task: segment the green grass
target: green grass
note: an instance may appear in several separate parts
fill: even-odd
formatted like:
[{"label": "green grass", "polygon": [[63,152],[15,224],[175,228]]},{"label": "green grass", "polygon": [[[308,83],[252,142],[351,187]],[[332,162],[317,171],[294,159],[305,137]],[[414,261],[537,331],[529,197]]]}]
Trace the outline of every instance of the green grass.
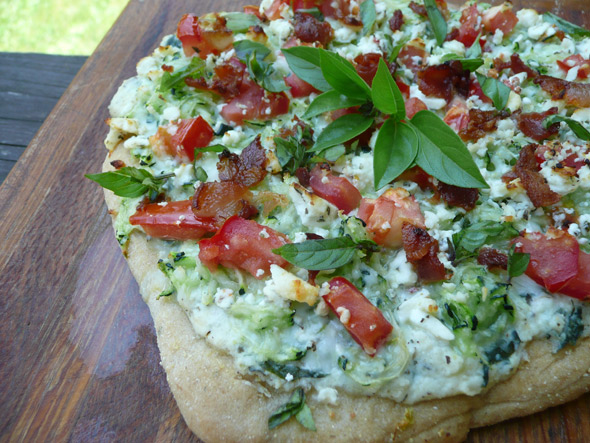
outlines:
[{"label": "green grass", "polygon": [[92,1],[76,0],[0,0],[0,51],[11,52],[32,52],[52,54],[77,55],[87,55],[91,54],[126,5],[128,0],[96,0]]}]

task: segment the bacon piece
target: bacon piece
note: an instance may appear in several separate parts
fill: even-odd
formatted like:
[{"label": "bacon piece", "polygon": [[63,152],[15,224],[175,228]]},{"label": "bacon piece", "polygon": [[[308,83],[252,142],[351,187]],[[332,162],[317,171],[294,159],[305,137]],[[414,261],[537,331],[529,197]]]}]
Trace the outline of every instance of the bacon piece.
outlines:
[{"label": "bacon piece", "polygon": [[325,46],[333,39],[334,35],[333,29],[327,21],[321,22],[311,15],[312,14],[296,12],[294,18],[295,22],[294,29],[294,35],[302,41],[309,43],[318,42],[322,45]]},{"label": "bacon piece", "polygon": [[448,102],[458,93],[464,97],[468,97],[470,81],[470,75],[469,71],[463,69],[461,62],[455,60],[451,60],[439,65],[429,66],[418,71],[418,85],[420,90],[426,95],[431,95],[443,98]]},{"label": "bacon piece", "polygon": [[224,220],[236,214],[243,218],[251,218],[257,214],[258,210],[251,204],[252,198],[252,194],[248,188],[236,183],[229,181],[224,182],[210,182],[202,183],[195,192],[192,202],[192,211],[198,217],[212,217],[218,222],[220,227]]},{"label": "bacon piece", "polygon": [[403,245],[408,261],[414,264],[419,277],[423,281],[430,282],[443,280],[446,276],[444,265],[440,261],[437,256],[439,245],[437,240],[431,237],[425,229],[415,226],[410,223],[404,222],[402,226],[402,237]]},{"label": "bacon piece", "polygon": [[524,63],[518,54],[512,54],[509,61],[505,62],[497,58],[494,62],[494,67],[499,71],[510,68],[515,75],[522,72],[527,72],[528,77],[532,78],[536,78],[539,74]]},{"label": "bacon piece", "polygon": [[415,74],[420,70],[428,54],[425,50],[424,42],[420,39],[413,39],[406,44],[400,51],[396,60],[400,63],[404,65]]},{"label": "bacon piece", "polygon": [[265,178],[267,172],[265,168],[266,164],[266,154],[260,142],[260,137],[257,137],[250,145],[243,150],[239,156],[225,151],[219,155],[220,160],[217,165],[220,181],[232,181],[242,186],[249,187],[257,184]]},{"label": "bacon piece", "polygon": [[498,268],[506,270],[508,265],[508,256],[505,254],[493,248],[484,248],[486,247],[480,249],[478,255],[477,260],[479,264],[486,266],[489,268]]},{"label": "bacon piece", "polygon": [[404,23],[404,19],[403,14],[401,10],[398,9],[394,11],[393,15],[389,21],[389,26],[393,33],[394,32],[400,30],[402,26]]},{"label": "bacon piece", "polygon": [[558,194],[551,190],[545,179],[538,170],[538,164],[535,157],[535,151],[538,145],[536,144],[530,144],[523,147],[520,152],[519,158],[514,168],[515,173],[520,180],[534,206],[537,207],[548,206],[558,202],[562,197]]},{"label": "bacon piece", "polygon": [[475,188],[464,188],[444,183],[439,181],[437,185],[437,190],[443,200],[451,206],[461,207],[467,211],[474,209],[479,196],[479,191]]},{"label": "bacon piece", "polygon": [[220,95],[227,100],[236,96],[240,93],[240,89],[246,72],[246,66],[233,56],[232,58],[220,65],[215,67],[214,71],[215,73],[211,82],[207,83],[203,77],[195,79],[190,77],[185,79],[185,83],[189,86],[214,92]]},{"label": "bacon piece", "polygon": [[546,117],[557,113],[558,109],[557,107],[553,107],[542,113],[538,113],[534,112],[530,113],[515,113],[514,118],[516,119],[519,129],[526,135],[537,141],[541,141],[557,134],[559,130],[559,123],[554,124],[545,129],[543,123]]},{"label": "bacon piece", "polygon": [[413,1],[411,1],[409,5],[409,8],[415,13],[423,17],[427,17],[427,13],[426,9],[424,5],[421,5]]},{"label": "bacon piece", "polygon": [[[382,57],[382,54],[372,53],[366,54],[361,54],[354,59],[355,68],[360,77],[371,86],[374,78],[376,74],[378,67],[379,61]],[[393,77],[395,73],[397,67],[395,63],[391,63],[393,64],[388,64],[389,70]]]},{"label": "bacon piece", "polygon": [[468,111],[469,117],[467,127],[459,131],[459,135],[463,140],[475,142],[489,132],[496,130],[498,120],[508,117],[508,112],[504,111],[498,112],[493,110],[489,111],[484,111],[473,108]]}]

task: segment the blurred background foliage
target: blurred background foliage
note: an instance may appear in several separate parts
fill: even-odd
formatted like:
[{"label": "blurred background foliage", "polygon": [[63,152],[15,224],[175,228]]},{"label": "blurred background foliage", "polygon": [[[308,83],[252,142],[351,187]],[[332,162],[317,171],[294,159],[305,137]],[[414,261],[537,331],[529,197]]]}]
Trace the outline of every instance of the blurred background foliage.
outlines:
[{"label": "blurred background foliage", "polygon": [[76,55],[87,55],[91,54],[124,8],[128,0],[0,0],[0,51],[7,52],[33,52],[51,54]]}]

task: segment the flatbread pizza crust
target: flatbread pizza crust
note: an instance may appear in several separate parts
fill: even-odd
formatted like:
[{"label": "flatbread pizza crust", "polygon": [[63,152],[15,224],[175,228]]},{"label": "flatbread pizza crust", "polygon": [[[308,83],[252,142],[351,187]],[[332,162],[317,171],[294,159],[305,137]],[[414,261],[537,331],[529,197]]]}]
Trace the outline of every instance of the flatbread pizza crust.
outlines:
[{"label": "flatbread pizza crust", "polygon": [[[166,298],[155,299],[166,286],[166,279],[157,266],[157,251],[143,233],[134,231],[130,237],[127,260],[153,318],[162,362],[170,386],[182,414],[189,428],[204,441],[264,441],[269,440],[292,441],[328,440],[335,441],[462,441],[471,428],[489,425],[511,418],[528,415],[573,399],[590,390],[590,338],[584,338],[554,354],[550,341],[537,341],[527,344],[528,358],[511,377],[475,397],[459,396],[410,404],[400,404],[384,398],[355,396],[339,391],[337,405],[330,405],[316,401],[313,391],[307,394],[306,402],[312,409],[317,432],[308,431],[292,419],[272,430],[268,430],[267,418],[289,399],[290,393],[275,390],[251,378],[238,374],[231,356],[209,345],[205,339],[197,336],[187,315],[179,305]],[[116,159],[122,160],[128,165],[137,165],[137,161],[128,154],[121,144],[104,160],[103,172],[114,170],[110,162]],[[110,191],[105,190],[105,201],[114,220],[122,200]]]}]

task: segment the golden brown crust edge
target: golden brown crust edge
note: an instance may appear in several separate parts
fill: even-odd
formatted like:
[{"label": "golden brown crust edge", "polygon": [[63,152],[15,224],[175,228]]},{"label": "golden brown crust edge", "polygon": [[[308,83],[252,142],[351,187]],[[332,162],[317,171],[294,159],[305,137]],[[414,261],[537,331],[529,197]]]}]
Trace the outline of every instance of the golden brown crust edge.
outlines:
[{"label": "golden brown crust edge", "polygon": [[[279,407],[287,401],[289,394],[275,391],[270,398],[259,392],[254,383],[236,373],[232,358],[212,347],[204,340],[197,337],[187,316],[180,306],[166,299],[155,300],[166,283],[157,266],[157,252],[142,233],[133,233],[130,240],[127,261],[153,317],[163,366],[170,386],[182,414],[190,429],[204,441],[264,441],[269,440],[292,441],[326,440],[339,441],[463,441],[471,428],[488,425],[514,417],[527,415],[570,400],[590,390],[590,338],[580,339],[575,347],[568,347],[553,355],[550,343],[542,341],[532,342],[527,348],[529,358],[511,378],[493,387],[485,394],[475,397],[459,396],[407,405],[376,397],[359,397],[339,392],[338,405],[332,406],[317,402],[312,392],[306,400],[312,409],[318,432],[307,431],[293,419],[270,432],[267,428],[267,418]],[[104,161],[103,171],[112,170],[111,161],[118,158],[130,165],[135,163],[121,145]],[[121,200],[109,191],[105,191],[105,198],[109,211],[117,212]]]}]

